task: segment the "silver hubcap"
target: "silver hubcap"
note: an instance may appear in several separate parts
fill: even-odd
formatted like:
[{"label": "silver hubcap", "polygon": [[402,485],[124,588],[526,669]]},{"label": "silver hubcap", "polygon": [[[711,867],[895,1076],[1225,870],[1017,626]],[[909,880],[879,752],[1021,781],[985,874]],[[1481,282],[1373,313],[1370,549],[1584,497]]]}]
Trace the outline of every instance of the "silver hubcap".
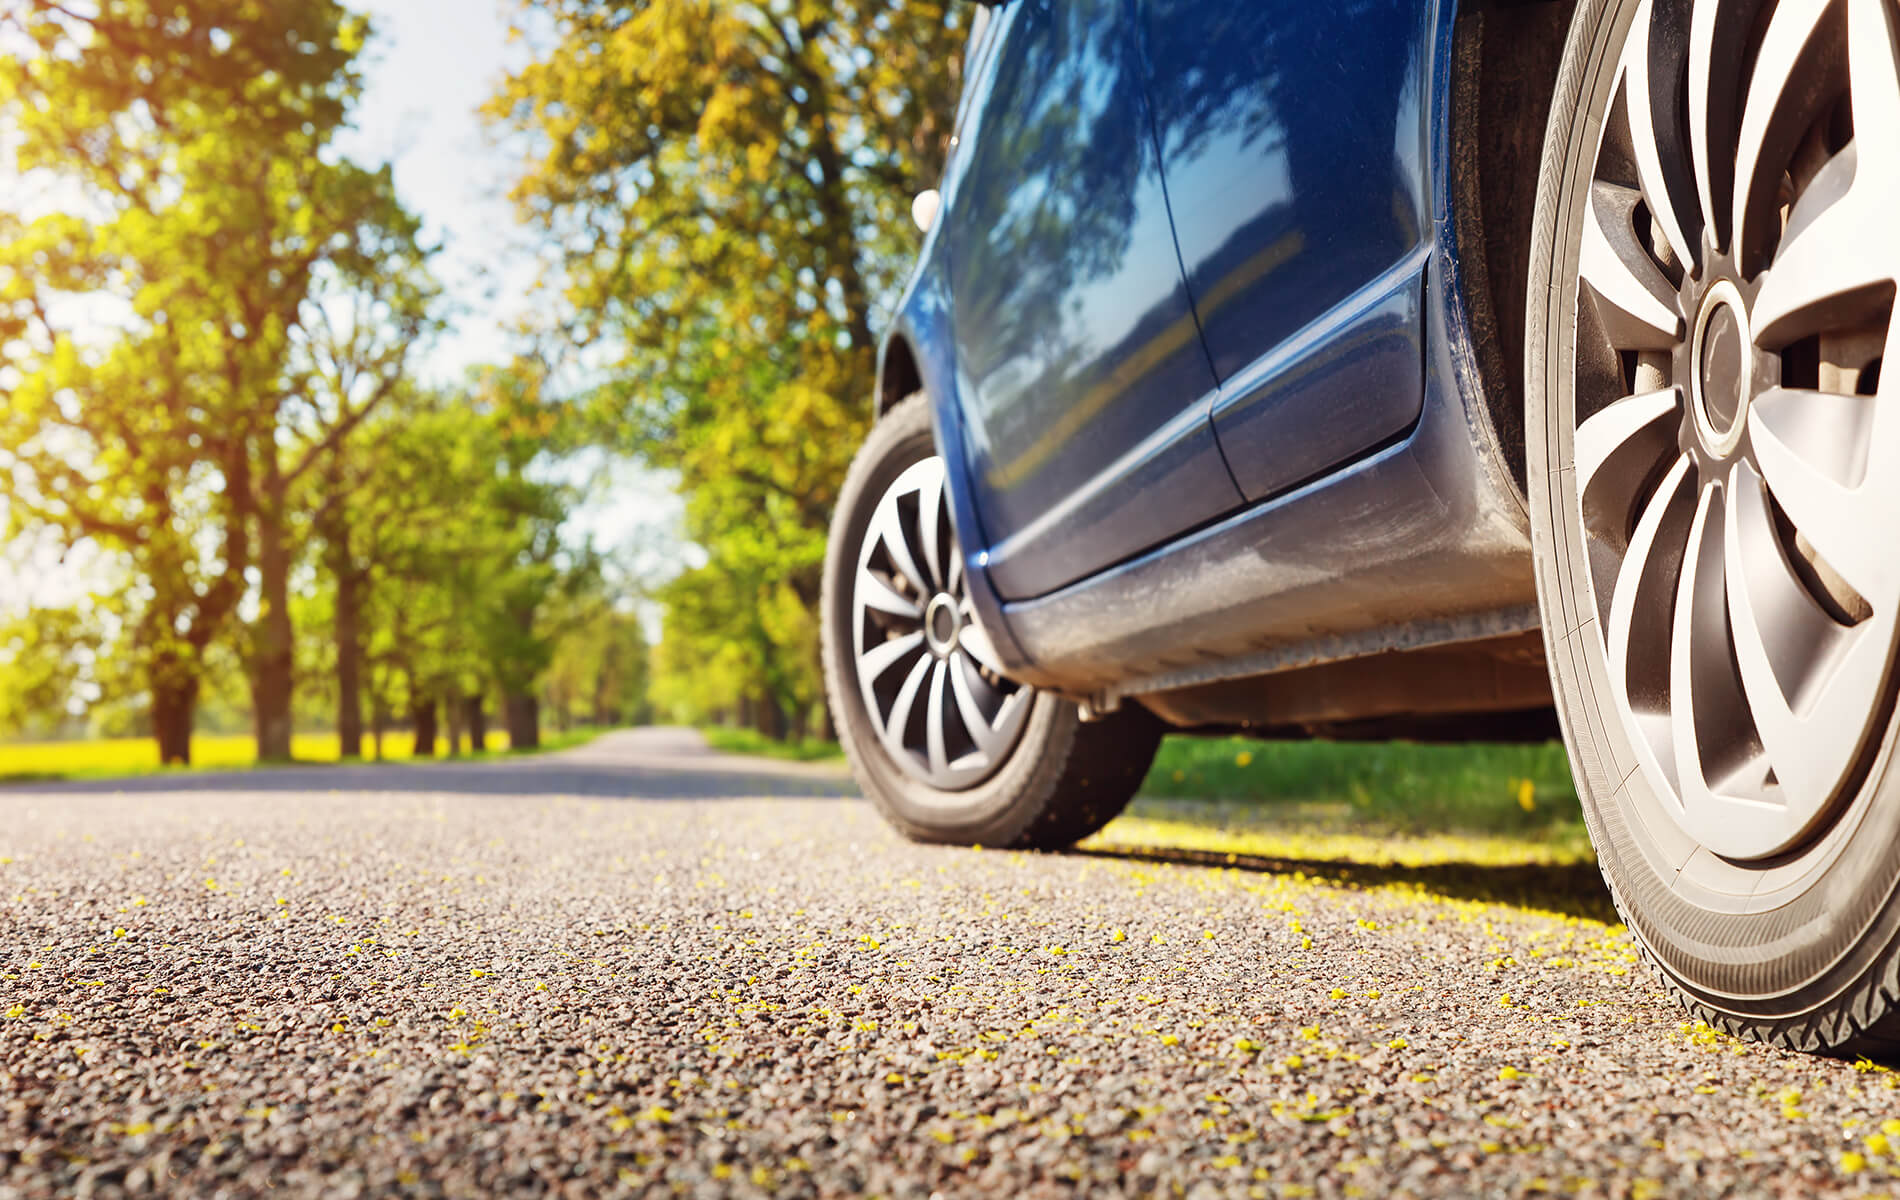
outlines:
[{"label": "silver hubcap", "polygon": [[1629,29],[1585,204],[1577,299],[1574,481],[1608,684],[1646,776],[1681,828],[1716,855],[1749,861],[1794,850],[1826,825],[1865,778],[1868,743],[1887,711],[1900,589],[1900,396],[1884,399],[1881,364],[1895,347],[1894,290],[1900,275],[1900,69],[1890,0],[1693,0],[1687,30],[1652,30],[1652,4],[1644,0]]},{"label": "silver hubcap", "polygon": [[958,791],[976,785],[999,769],[1019,737],[1033,692],[1004,678],[988,637],[976,623],[969,603],[960,552],[949,520],[942,459],[932,456],[910,467],[893,482],[877,503],[859,556],[853,592],[854,652],[860,691],[880,742],[903,770],[940,791]]}]

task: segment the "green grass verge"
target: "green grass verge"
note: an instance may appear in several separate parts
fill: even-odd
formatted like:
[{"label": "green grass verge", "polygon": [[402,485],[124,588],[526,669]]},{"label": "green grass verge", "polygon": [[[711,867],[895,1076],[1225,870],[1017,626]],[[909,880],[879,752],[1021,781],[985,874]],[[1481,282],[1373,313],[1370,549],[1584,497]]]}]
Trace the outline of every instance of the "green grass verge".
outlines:
[{"label": "green grass verge", "polygon": [[843,752],[837,743],[820,739],[778,742],[768,738],[752,729],[717,726],[704,726],[701,731],[709,745],[715,750],[725,753],[749,755],[796,761],[824,761],[842,758]]},{"label": "green grass verge", "polygon": [[1294,812],[1322,808],[1345,812],[1358,824],[1404,831],[1445,830],[1527,833],[1582,827],[1582,819],[1566,755],[1557,742],[1536,745],[1288,742],[1172,737],[1166,740],[1143,786],[1143,796],[1238,801]]},{"label": "green grass verge", "polygon": [[[1537,837],[1581,835],[1583,825],[1566,755],[1557,742],[1536,745],[1288,742],[1177,736],[1166,738],[1140,792],[1145,800],[1218,801],[1223,811],[1247,811],[1302,822],[1344,820],[1355,829],[1399,833],[1466,832]],[[752,730],[714,726],[702,730],[710,746],[723,752],[806,761],[836,759],[841,753],[835,742],[774,742]]]}]

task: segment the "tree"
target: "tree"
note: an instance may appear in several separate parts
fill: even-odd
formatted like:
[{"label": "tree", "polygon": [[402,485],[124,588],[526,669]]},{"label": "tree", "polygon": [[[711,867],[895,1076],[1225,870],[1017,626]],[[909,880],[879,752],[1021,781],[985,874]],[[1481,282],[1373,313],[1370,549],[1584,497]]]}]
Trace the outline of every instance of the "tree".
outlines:
[{"label": "tree", "polygon": [[74,719],[74,708],[101,640],[92,614],[77,608],[35,608],[12,620],[0,623],[0,735],[53,736]]},{"label": "tree", "polygon": [[[390,536],[386,523],[412,521],[418,501],[432,499],[378,473],[380,442],[397,433],[423,402],[408,375],[419,337],[435,326],[429,310],[437,294],[418,241],[418,223],[385,195],[378,220],[359,225],[350,254],[338,256],[320,280],[296,345],[294,406],[288,414],[299,432],[294,465],[278,474],[293,481],[307,469],[312,493],[297,506],[311,512],[310,531],[321,544],[321,563],[332,583],[331,632],[334,643],[335,721],[344,757],[360,757],[362,736],[363,603],[374,555],[358,550],[357,541]],[[273,697],[292,686],[280,652],[272,654],[268,681]],[[272,651],[291,643],[288,616],[269,631]]]},{"label": "tree", "polygon": [[570,436],[563,423],[572,413],[551,393],[546,366],[525,358],[508,366],[477,371],[470,407],[484,417],[492,446],[493,471],[476,499],[493,524],[490,555],[475,560],[471,568],[485,572],[482,586],[469,594],[479,597],[479,635],[489,669],[502,694],[503,713],[512,749],[539,746],[538,680],[550,663],[559,630],[549,627],[551,602],[589,589],[598,577],[599,564],[590,547],[569,548],[561,541],[561,529],[574,496],[572,489],[537,477],[533,468]]},{"label": "tree", "polygon": [[[406,229],[387,176],[339,160],[329,146],[360,86],[355,65],[368,25],[331,0],[100,0],[85,7],[31,0],[8,17],[36,52],[0,58],[0,112],[16,130],[18,167],[63,178],[84,198],[75,212],[0,213],[0,367],[12,375],[11,402],[0,415],[0,485],[12,529],[50,529],[70,544],[91,541],[126,560],[138,607],[124,616],[163,761],[185,762],[207,647],[227,634],[257,569],[259,605],[251,654],[260,756],[289,754],[291,491],[352,418],[300,423],[289,368],[316,280],[353,271],[383,230],[400,239]],[[91,293],[128,297],[107,322],[62,319],[60,298]]]},{"label": "tree", "polygon": [[[747,597],[782,584],[809,615],[814,611],[828,514],[869,410],[875,372],[874,312],[894,298],[916,244],[906,217],[910,197],[939,176],[955,101],[966,10],[935,3],[660,0],[633,8],[600,0],[558,0],[532,5],[534,25],[551,22],[557,36],[542,58],[506,81],[490,112],[526,136],[535,159],[515,191],[524,213],[553,238],[577,336],[612,347],[611,379],[594,398],[604,437],[679,475],[696,538],[712,557],[711,571],[744,570],[732,589]],[[783,664],[762,622],[748,621],[729,635],[751,638],[745,657],[761,671],[773,662],[805,676],[802,683],[757,679],[779,702],[816,690],[816,654]],[[672,639],[685,614],[673,613],[667,628]]]},{"label": "tree", "polygon": [[604,590],[593,590],[574,599],[554,623],[563,631],[554,643],[552,655],[541,682],[542,711],[563,731],[582,724],[604,727],[643,723],[648,717],[649,649],[639,615],[616,604],[616,598]]},{"label": "tree", "polygon": [[[389,169],[367,172],[346,164],[310,163],[309,187],[328,190],[326,209],[343,218],[328,235],[326,253],[310,273],[308,289],[293,317],[284,383],[272,394],[276,404],[264,423],[274,434],[256,444],[258,564],[262,603],[252,636],[253,705],[260,759],[289,757],[294,683],[294,636],[290,602],[290,575],[298,550],[296,522],[308,512],[308,525],[334,552],[348,543],[347,511],[336,502],[350,477],[352,442],[362,423],[404,395],[417,342],[434,324],[429,310],[438,293],[419,242],[420,224],[396,199]],[[335,632],[339,674],[359,672],[358,579],[346,571],[336,578]],[[349,754],[360,754],[361,723],[354,686],[340,690],[339,729]]]}]

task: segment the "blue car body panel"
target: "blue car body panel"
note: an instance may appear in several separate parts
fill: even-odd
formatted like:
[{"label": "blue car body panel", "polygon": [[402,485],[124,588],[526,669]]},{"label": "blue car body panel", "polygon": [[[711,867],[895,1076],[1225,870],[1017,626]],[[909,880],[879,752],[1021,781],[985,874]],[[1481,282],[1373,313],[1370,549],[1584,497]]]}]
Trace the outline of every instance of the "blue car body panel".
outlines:
[{"label": "blue car body panel", "polygon": [[1177,258],[1127,0],[1014,0],[1003,13],[997,48],[969,103],[960,142],[969,148],[943,210],[945,258],[956,308],[960,416],[970,445],[968,485],[990,553],[990,576],[1004,596],[1033,596],[1072,581],[1242,504],[1224,468],[1207,419],[1215,386]]},{"label": "blue car body panel", "polygon": [[[1425,162],[1430,135],[1419,84],[1428,70],[1431,5],[1421,0],[1332,0],[1323,4],[1278,5],[1249,0],[1136,0],[1161,158],[1186,277],[1220,391],[1214,418],[1219,440],[1243,493],[1251,501],[1281,492],[1402,433],[1417,419],[1424,394],[1416,310],[1408,333],[1385,320],[1350,329],[1330,314],[1403,265],[1418,274],[1431,219]],[[1297,386],[1280,378],[1290,359],[1311,368],[1351,358],[1351,387]],[[1286,352],[1293,341],[1318,354],[1317,360]]]},{"label": "blue car body panel", "polygon": [[[959,216],[978,188],[970,175],[986,92],[972,93],[974,119],[946,174],[943,206],[884,350],[908,358],[931,401],[979,616],[1012,672],[1025,681],[1103,700],[1370,653],[1536,628],[1535,593],[1524,504],[1492,437],[1461,282],[1449,173],[1452,0],[1414,7],[1344,5],[1387,13],[1362,35],[1410,45],[1410,65],[1362,68],[1391,91],[1358,109],[1392,115],[1370,130],[1339,122],[1327,128],[1346,173],[1377,180],[1382,208],[1331,200],[1265,206],[1220,238],[1181,236],[1182,278],[1201,314],[1203,370],[1221,374],[1211,395],[1192,386],[1142,393],[1143,412],[1084,456],[1047,458],[1036,505],[995,504],[1000,418],[972,367],[989,361],[965,349],[971,302],[956,281],[972,230]],[[1337,87],[1360,33],[1304,6],[1269,6],[1281,22],[1340,40],[1279,59],[1291,79],[1273,87]],[[1152,40],[1170,0],[1092,0],[1132,5],[1147,72],[1174,52]],[[1339,251],[1301,264],[1270,248],[1296,226],[1302,243]],[[1181,184],[1167,174],[1177,236],[1183,233]],[[1217,428],[1221,459],[1206,456],[1202,415]],[[1150,74],[1141,91],[1162,93],[1170,80]],[[1168,104],[1153,107],[1168,146]],[[1242,496],[1223,509],[1219,481]],[[1213,293],[1239,269],[1232,297]],[[1002,11],[1010,21],[1032,0],[1017,0]]]}]

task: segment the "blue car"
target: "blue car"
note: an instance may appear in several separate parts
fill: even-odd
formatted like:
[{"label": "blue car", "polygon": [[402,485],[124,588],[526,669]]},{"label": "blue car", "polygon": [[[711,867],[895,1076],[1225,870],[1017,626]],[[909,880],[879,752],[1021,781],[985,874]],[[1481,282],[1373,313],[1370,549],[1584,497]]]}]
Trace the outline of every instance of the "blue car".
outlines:
[{"label": "blue car", "polygon": [[825,567],[824,658],[832,710],[863,790],[904,834],[933,841],[1058,848],[1096,831],[1126,805],[1168,730],[1294,738],[1565,739],[1600,865],[1633,933],[1675,995],[1714,1026],[1807,1050],[1874,1047],[1900,1037],[1900,790],[1892,766],[1900,602],[1900,393],[1882,379],[1900,269],[1900,11],[1892,0],[1630,0],[1460,5],[1448,0],[1009,0],[979,14],[941,193],[920,198],[923,252],[882,349],[876,421],[842,490]]}]

